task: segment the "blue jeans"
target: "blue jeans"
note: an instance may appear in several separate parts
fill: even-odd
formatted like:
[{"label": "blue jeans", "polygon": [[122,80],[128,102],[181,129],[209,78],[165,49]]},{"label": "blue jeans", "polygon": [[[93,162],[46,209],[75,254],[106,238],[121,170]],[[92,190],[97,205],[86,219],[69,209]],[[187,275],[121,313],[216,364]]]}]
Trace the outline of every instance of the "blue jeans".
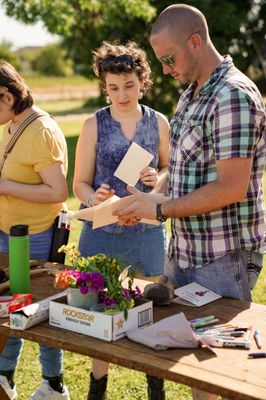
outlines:
[{"label": "blue jeans", "polygon": [[79,250],[83,257],[93,256],[98,253],[104,253],[111,257],[119,257],[124,264],[125,265],[132,265],[132,267],[140,267],[143,276],[149,277],[161,275],[163,272],[163,267],[166,254],[166,230],[164,225],[157,226],[153,228],[148,228],[143,231],[134,232],[112,233],[106,232],[100,229],[92,230],[91,225],[85,222],[81,232],[79,244]]},{"label": "blue jeans", "polygon": [[195,282],[223,296],[241,300],[252,301],[251,291],[255,285],[262,267],[263,261],[263,255],[258,253],[245,251],[246,250],[235,250],[235,251],[215,260],[214,262],[206,264],[200,267],[194,268],[180,269],[176,264],[174,260],[166,260],[164,272],[167,277],[179,286],[183,286],[193,282]]},{"label": "blue jeans", "polygon": [[[40,344],[40,354],[39,358],[42,366],[42,375],[46,377],[53,377],[57,376],[63,372],[63,352],[59,349]],[[9,337],[3,350],[0,356],[0,371],[15,371],[21,355],[23,343],[22,339],[13,337]],[[52,227],[48,230],[37,234],[30,235],[30,257],[34,259],[48,260],[49,255],[53,231]],[[0,252],[7,253],[8,255],[8,235],[1,231],[0,232]]]}]

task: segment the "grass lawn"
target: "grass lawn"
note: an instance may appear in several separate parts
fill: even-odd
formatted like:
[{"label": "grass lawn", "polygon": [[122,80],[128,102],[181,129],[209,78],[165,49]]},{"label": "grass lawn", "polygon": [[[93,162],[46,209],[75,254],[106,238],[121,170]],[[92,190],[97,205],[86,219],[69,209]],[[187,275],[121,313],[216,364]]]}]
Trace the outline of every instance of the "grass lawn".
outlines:
[{"label": "grass lawn", "polygon": [[[65,119],[61,117],[65,112],[72,114],[72,110],[79,110],[78,113],[83,113],[88,114],[93,110],[84,109],[82,101],[78,100],[68,101],[40,103],[39,105],[55,116],[65,135],[67,140],[69,156],[69,167],[68,184],[69,188],[68,209],[77,210],[78,206],[78,201],[74,198],[71,187],[72,183],[73,175],[75,148],[78,136],[85,117],[84,115],[77,119],[69,117]],[[146,391],[146,382],[144,374],[117,366],[111,365],[109,372],[108,398],[115,400],[142,400],[147,398]],[[16,373],[16,382],[19,395],[19,400],[27,400],[32,391],[37,388],[41,379],[41,372],[40,365],[38,361],[38,345],[34,343],[26,341],[24,349],[20,363]],[[72,400],[85,400],[88,388],[88,380],[91,364],[89,358],[65,351],[64,361],[65,375],[65,381],[68,386]],[[185,386],[166,381],[167,400],[187,400],[191,398],[191,392],[189,388]],[[266,304],[265,282],[265,267],[254,292],[254,301],[262,304]],[[74,241],[78,242],[81,225],[80,221],[74,221],[71,228],[70,241]],[[59,83],[57,77],[55,82]],[[29,85],[34,83],[28,81]],[[0,128],[0,137],[2,131]],[[38,79],[38,84],[41,84]]]}]

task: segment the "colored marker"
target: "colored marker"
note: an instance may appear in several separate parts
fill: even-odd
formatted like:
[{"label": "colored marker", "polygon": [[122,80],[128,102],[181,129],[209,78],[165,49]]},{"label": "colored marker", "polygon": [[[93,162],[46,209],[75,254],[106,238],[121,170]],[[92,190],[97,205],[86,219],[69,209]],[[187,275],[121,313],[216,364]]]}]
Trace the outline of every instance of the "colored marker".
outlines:
[{"label": "colored marker", "polygon": [[213,324],[219,321],[219,319],[213,319],[210,321],[201,321],[195,322],[191,324],[193,328],[195,328],[196,329],[204,326]]},{"label": "colored marker", "polygon": [[260,350],[262,348],[262,344],[260,336],[258,331],[256,330],[255,330],[254,334],[254,338],[257,346]]},{"label": "colored marker", "polygon": [[191,323],[193,323],[203,321],[207,321],[215,319],[215,316],[214,315],[210,315],[210,316],[201,317],[193,320],[188,321]]},{"label": "colored marker", "polygon": [[227,329],[231,329],[236,327],[235,325],[229,324],[231,325],[225,324],[218,324],[220,325],[215,325],[211,327],[204,327],[199,330],[199,331],[203,331],[211,329],[223,329],[227,331]]},{"label": "colored marker", "polygon": [[266,358],[266,353],[249,353],[248,356],[248,358]]},{"label": "colored marker", "polygon": [[233,348],[244,348],[249,349],[251,344],[250,341],[246,341],[244,340],[242,341],[226,340],[220,338],[208,337],[204,337],[204,341],[207,341],[207,345],[208,344],[214,347]]}]

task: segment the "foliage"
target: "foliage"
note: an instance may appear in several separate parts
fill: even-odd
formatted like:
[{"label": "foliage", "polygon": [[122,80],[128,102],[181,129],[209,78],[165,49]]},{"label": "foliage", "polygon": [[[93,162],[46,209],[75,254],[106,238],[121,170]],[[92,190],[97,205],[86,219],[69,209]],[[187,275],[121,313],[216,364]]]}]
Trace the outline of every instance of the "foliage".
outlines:
[{"label": "foliage", "polygon": [[36,71],[45,76],[64,76],[68,77],[73,75],[73,64],[72,60],[67,57],[66,51],[60,46],[56,44],[46,46],[40,49],[37,55],[33,58],[31,63],[33,71]]},{"label": "foliage", "polygon": [[13,45],[9,42],[4,40],[0,43],[0,61],[1,59],[10,63],[11,64],[19,71],[21,68],[20,62],[18,57],[11,51],[11,46]]},{"label": "foliage", "polygon": [[[162,73],[160,64],[155,58],[149,43],[149,34],[152,22],[155,18],[164,8],[173,3],[171,0],[114,0],[110,3],[106,0],[70,0],[66,2],[59,0],[1,0],[7,14],[27,23],[33,23],[41,19],[49,31],[58,34],[63,40],[63,44],[80,72],[88,76],[92,73],[89,67],[91,63],[91,50],[99,46],[102,40],[119,38],[123,41],[134,39],[146,50],[151,61],[154,74],[154,88],[143,101],[166,114],[172,114],[175,103],[179,94],[177,82],[166,77]],[[221,53],[231,52],[234,56],[235,64],[245,72],[250,64],[256,63],[259,67],[259,58],[265,38],[265,29],[263,15],[265,15],[265,0],[225,0],[221,2],[214,0],[188,0],[187,3],[197,7],[206,15],[208,22],[212,39]]]},{"label": "foliage", "polygon": [[[119,258],[109,257],[104,254],[98,254],[86,258],[81,256],[79,252],[76,248],[75,243],[61,246],[58,252],[65,252],[69,260],[76,271],[68,271],[66,270],[57,274],[55,280],[55,286],[60,288],[73,287],[80,287],[83,294],[87,293],[87,286],[93,286],[96,291],[100,291],[101,281],[100,277],[104,277],[104,288],[100,294],[101,300],[109,309],[115,307],[119,310],[125,312],[125,318],[127,318],[127,311],[134,306],[134,299],[140,295],[139,289],[133,290],[132,288],[134,276],[132,269],[123,267]],[[128,277],[128,288],[125,288],[121,283]],[[89,276],[91,280],[87,280]],[[92,283],[91,278],[94,282]]]}]

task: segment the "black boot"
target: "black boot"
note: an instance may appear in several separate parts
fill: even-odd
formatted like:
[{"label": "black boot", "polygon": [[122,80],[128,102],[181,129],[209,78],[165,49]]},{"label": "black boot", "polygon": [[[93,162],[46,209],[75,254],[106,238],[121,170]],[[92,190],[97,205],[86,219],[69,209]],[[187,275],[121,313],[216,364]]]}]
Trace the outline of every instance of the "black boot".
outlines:
[{"label": "black boot", "polygon": [[148,375],[146,375],[148,386],[148,400],[165,400],[164,381],[163,379],[158,378]]},{"label": "black boot", "polygon": [[90,386],[88,395],[87,400],[105,400],[106,398],[107,376],[108,377],[107,375],[103,376],[101,379],[97,380],[94,378],[92,373],[90,373]]},{"label": "black boot", "polygon": [[49,377],[43,376],[43,380],[44,379],[48,381],[51,388],[56,391],[60,393],[63,393],[64,391],[63,374],[62,372],[60,375],[53,377]]}]

